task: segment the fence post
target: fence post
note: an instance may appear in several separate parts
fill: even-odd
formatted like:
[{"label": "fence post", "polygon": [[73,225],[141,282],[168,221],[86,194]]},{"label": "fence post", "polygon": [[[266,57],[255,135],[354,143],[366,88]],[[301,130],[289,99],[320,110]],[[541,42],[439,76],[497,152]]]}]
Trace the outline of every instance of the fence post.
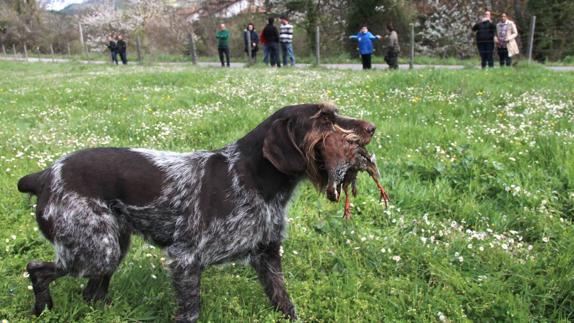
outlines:
[{"label": "fence post", "polygon": [[189,32],[190,51],[190,54],[192,62],[193,65],[197,65],[197,57],[195,41],[193,31]]},{"label": "fence post", "polygon": [[529,38],[528,57],[528,63],[531,63],[532,57],[533,48],[534,34],[535,30],[536,16],[532,16],[531,20],[530,33]]},{"label": "fence post", "polygon": [[411,31],[410,50],[409,65],[409,69],[413,69],[414,67],[414,51],[415,41],[414,36],[415,38],[414,27],[414,23],[411,23],[410,26]]},{"label": "fence post", "polygon": [[51,53],[52,61],[55,61],[54,53],[54,49],[52,44],[50,44],[50,49]]},{"label": "fence post", "polygon": [[78,22],[79,29],[80,39],[81,44],[84,55],[86,54],[86,48],[84,40],[83,31],[82,27],[80,22]]},{"label": "fence post", "polygon": [[6,49],[5,50],[5,46],[6,45],[2,44],[2,50],[3,56],[7,56]]},{"label": "fence post", "polygon": [[25,42],[23,47],[24,51],[24,56],[26,60],[28,59],[28,55],[26,43]]},{"label": "fence post", "polygon": [[71,44],[67,43],[67,50],[68,58],[72,57],[71,56],[71,50],[70,45]]},{"label": "fence post", "polygon": [[13,43],[12,47],[13,51],[13,55],[16,56],[17,55],[16,48],[15,44]]},{"label": "fence post", "polygon": [[136,43],[137,59],[140,64],[142,63],[142,60],[141,45],[139,32],[136,36]]},{"label": "fence post", "polygon": [[316,28],[315,41],[315,50],[316,62],[316,66],[319,66],[320,64],[320,28],[317,24]]},{"label": "fence post", "polygon": [[252,54],[251,33],[247,27],[246,31],[247,39],[247,52],[248,56],[247,61],[248,61],[247,65],[250,66],[252,62]]}]

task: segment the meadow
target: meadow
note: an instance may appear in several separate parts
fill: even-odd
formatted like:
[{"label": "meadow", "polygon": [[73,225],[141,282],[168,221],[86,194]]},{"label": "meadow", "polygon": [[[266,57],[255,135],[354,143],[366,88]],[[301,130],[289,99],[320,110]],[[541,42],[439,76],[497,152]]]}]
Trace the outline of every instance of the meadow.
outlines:
[{"label": "meadow", "polygon": [[[298,189],[290,207],[288,237],[284,245],[283,265],[288,289],[301,319],[307,322],[455,322],[476,321],[481,322],[574,321],[574,73],[557,73],[540,68],[395,71],[291,70],[195,68],[190,66],[101,66],[0,62],[0,240],[0,320],[15,322],[116,322],[137,321],[170,322],[176,306],[162,251],[138,237],[132,238],[132,249],[112,280],[108,302],[86,304],[81,295],[86,279],[62,278],[51,285],[55,308],[36,319],[30,314],[34,297],[25,267],[29,260],[53,260],[53,248],[37,229],[32,207],[35,202],[17,191],[16,182],[21,176],[45,168],[63,154],[90,146],[126,146],[178,151],[214,149],[237,140],[274,111],[290,104],[329,101],[339,105],[341,114],[370,120],[379,127],[368,149],[377,155],[383,183],[391,198],[388,209],[379,203],[377,190],[365,173],[359,176],[359,195],[352,200],[352,220],[343,220],[343,205],[330,202],[307,182]],[[252,268],[236,263],[207,269],[202,278],[202,322],[275,322],[282,319],[270,306]]]}]

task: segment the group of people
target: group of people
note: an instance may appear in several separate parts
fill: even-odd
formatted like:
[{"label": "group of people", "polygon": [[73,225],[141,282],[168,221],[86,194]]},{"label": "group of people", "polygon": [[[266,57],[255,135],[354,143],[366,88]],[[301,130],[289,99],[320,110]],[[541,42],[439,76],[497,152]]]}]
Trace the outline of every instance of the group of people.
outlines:
[{"label": "group of people", "polygon": [[[263,46],[263,62],[273,67],[290,66],[295,66],[295,57],[293,49],[293,27],[286,16],[281,16],[279,29],[274,25],[275,19],[270,17],[267,24],[262,31],[258,34],[253,23],[249,22],[243,32],[244,42],[244,51],[251,54],[251,60],[255,63],[260,44]],[[506,13],[500,14],[500,21],[495,25],[491,19],[491,12],[486,10],[480,22],[476,23],[471,29],[476,35],[476,41],[481,60],[481,68],[494,67],[493,51],[496,47],[500,62],[500,66],[511,66],[513,56],[520,54],[516,40],[518,33],[515,23],[509,19]],[[358,48],[361,58],[363,69],[372,69],[372,55],[374,51],[373,41],[384,39],[379,35],[374,35],[369,31],[367,26],[363,25],[357,34],[348,37],[358,42]],[[385,37],[388,41],[386,46],[384,59],[390,69],[398,69],[398,57],[400,50],[398,35],[391,22],[386,25],[387,33]],[[222,67],[230,67],[230,55],[229,44],[230,32],[222,22],[216,34],[220,62]],[[118,64],[118,54],[124,66],[127,62],[126,44],[121,34],[108,36],[108,49],[110,50],[112,62]]]},{"label": "group of people", "polygon": [[[349,37],[351,39],[358,40],[358,47],[362,62],[363,69],[372,69],[371,59],[374,51],[373,40],[381,40],[384,38],[379,35],[374,35],[369,31],[367,26],[363,25],[358,33]],[[400,50],[398,39],[398,35],[395,29],[391,23],[387,23],[386,27],[388,34],[388,41],[384,58],[390,69],[398,69],[398,57]]]},{"label": "group of people", "polygon": [[127,53],[126,55],[127,46],[126,42],[123,40],[123,36],[120,34],[115,35],[111,33],[108,37],[108,43],[107,47],[109,50],[111,55],[112,63],[118,64],[118,60],[117,56],[119,55],[123,65],[127,65]]},{"label": "group of people", "polygon": [[484,68],[494,66],[493,52],[496,47],[500,62],[500,66],[511,66],[512,62],[512,57],[520,53],[516,40],[518,33],[515,23],[509,19],[507,14],[503,12],[500,16],[500,20],[495,26],[491,19],[491,12],[486,9],[481,21],[475,24],[472,29],[476,34],[476,41],[481,60],[481,67]]},{"label": "group of people", "polygon": [[[251,60],[255,63],[260,43],[263,47],[263,62],[274,67],[281,67],[280,53],[282,57],[282,63],[285,67],[286,65],[295,66],[295,57],[292,44],[293,40],[293,27],[286,16],[281,16],[279,29],[274,25],[275,19],[270,17],[267,24],[262,31],[258,34],[253,23],[249,23],[243,33],[244,41],[244,50],[247,54],[251,53]],[[230,54],[228,41],[231,33],[226,28],[225,24],[221,23],[216,34],[216,38],[218,42],[218,51],[221,67],[230,66]]]}]

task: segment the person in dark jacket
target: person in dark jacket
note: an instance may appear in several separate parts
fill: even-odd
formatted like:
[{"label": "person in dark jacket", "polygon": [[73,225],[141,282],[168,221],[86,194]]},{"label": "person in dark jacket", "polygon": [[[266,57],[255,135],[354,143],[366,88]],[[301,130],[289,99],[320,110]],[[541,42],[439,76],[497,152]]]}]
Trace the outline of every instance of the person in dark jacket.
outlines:
[{"label": "person in dark jacket", "polygon": [[482,21],[476,24],[472,27],[472,31],[476,33],[476,41],[478,49],[481,59],[481,67],[484,68],[488,65],[490,67],[494,66],[493,58],[493,54],[495,43],[496,30],[496,26],[491,22],[491,13],[488,9],[484,14]]},{"label": "person in dark jacket", "polygon": [[277,28],[273,25],[274,21],[274,18],[270,17],[268,19],[268,23],[263,30],[262,34],[264,36],[269,53],[269,58],[271,66],[274,67],[277,65],[277,67],[281,67],[279,59],[279,33]]},{"label": "person in dark jacket", "polygon": [[108,43],[107,47],[110,51],[112,62],[113,63],[118,64],[118,60],[117,57],[118,51],[117,44],[113,36],[109,34],[108,39]]},{"label": "person in dark jacket", "polygon": [[127,45],[125,41],[124,42],[123,37],[120,33],[117,37],[117,43],[116,41],[117,47],[117,51],[120,56],[123,65],[126,65],[127,63],[127,52],[126,54]]},{"label": "person in dark jacket", "polygon": [[[244,45],[245,51],[249,56],[248,46],[251,46],[251,58],[254,63],[256,60],[256,55],[258,51],[259,37],[256,31],[253,23],[249,23],[247,26],[246,30],[244,30]],[[250,37],[250,45],[248,39],[248,38],[248,34]]]},{"label": "person in dark jacket", "polygon": [[263,60],[264,64],[268,65],[269,63],[269,52],[266,40],[263,34],[263,31],[261,31],[259,35],[259,41],[262,46],[263,46]]},{"label": "person in dark jacket", "polygon": [[398,35],[392,23],[388,23],[386,27],[389,34],[388,38],[387,49],[384,59],[388,65],[390,69],[398,69],[398,56],[400,52],[400,48],[398,39]]}]

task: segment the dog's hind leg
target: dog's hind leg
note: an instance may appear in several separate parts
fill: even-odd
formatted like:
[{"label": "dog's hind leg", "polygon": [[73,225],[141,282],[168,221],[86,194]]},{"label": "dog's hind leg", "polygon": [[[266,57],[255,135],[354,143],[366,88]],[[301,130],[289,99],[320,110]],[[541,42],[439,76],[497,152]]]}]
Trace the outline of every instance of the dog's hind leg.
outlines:
[{"label": "dog's hind leg", "polygon": [[91,278],[90,278],[85,289],[83,291],[83,298],[88,302],[92,302],[97,301],[104,300],[107,294],[112,274],[110,274],[100,276]]},{"label": "dog's hind leg", "polygon": [[297,318],[294,305],[292,303],[286,290],[282,270],[280,250],[281,245],[279,242],[275,242],[268,245],[262,246],[257,250],[257,253],[252,255],[251,260],[251,264],[257,273],[260,281],[264,288],[265,292],[269,298],[273,306],[291,320],[296,320]]},{"label": "dog's hind leg", "polygon": [[32,284],[35,296],[35,303],[33,311],[34,315],[40,315],[46,308],[50,309],[53,307],[53,303],[49,289],[49,284],[56,279],[65,275],[65,271],[58,268],[54,262],[41,262],[33,261],[27,264],[27,271]]},{"label": "dog's hind leg", "polygon": [[[83,291],[83,297],[87,302],[91,302],[105,300],[108,290],[111,278],[113,273],[92,277],[89,280],[86,287]],[[125,232],[120,235],[119,242],[121,253],[120,263],[122,259],[123,259],[129,248],[131,232]]]}]

